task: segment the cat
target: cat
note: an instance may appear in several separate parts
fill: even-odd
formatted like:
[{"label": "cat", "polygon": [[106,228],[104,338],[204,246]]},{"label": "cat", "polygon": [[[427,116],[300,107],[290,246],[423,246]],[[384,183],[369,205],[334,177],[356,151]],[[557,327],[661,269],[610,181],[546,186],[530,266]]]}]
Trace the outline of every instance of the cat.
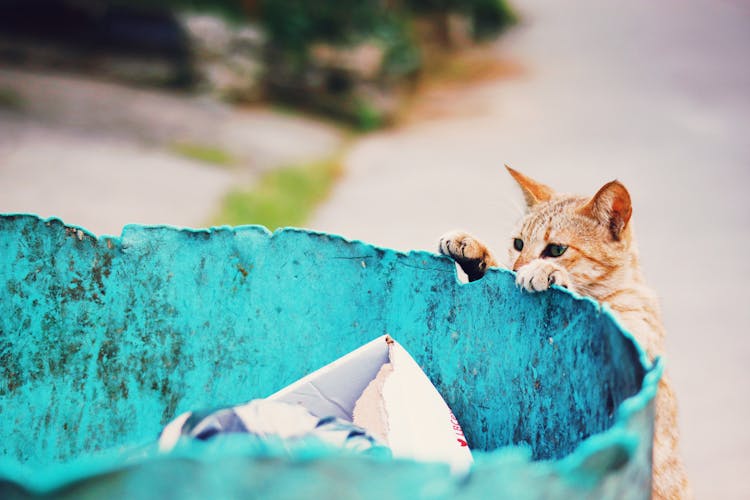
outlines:
[{"label": "cat", "polygon": [[[626,329],[633,334],[651,359],[663,353],[665,333],[656,296],[647,286],[642,275],[631,223],[632,207],[629,193],[623,184],[616,180],[606,184],[592,197],[558,194],[549,187],[522,174],[506,165],[507,170],[522,189],[528,211],[520,221],[512,238],[508,253],[510,268],[516,272],[516,284],[529,292],[542,292],[554,284],[609,305]],[[656,399],[652,494],[654,499],[681,499],[692,498],[688,480],[678,449],[677,404],[670,380],[666,375],[660,381]],[[480,279],[489,267],[499,267],[498,262],[485,244],[465,232],[455,231],[444,235],[439,241],[439,252],[456,260],[471,282]]]}]

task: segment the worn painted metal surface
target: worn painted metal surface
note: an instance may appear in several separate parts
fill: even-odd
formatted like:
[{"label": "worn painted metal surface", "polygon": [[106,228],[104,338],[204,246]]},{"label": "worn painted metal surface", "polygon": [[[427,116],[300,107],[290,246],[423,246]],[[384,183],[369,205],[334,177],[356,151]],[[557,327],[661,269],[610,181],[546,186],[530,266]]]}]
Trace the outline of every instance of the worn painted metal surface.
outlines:
[{"label": "worn painted metal surface", "polygon": [[[169,492],[185,497],[260,493],[271,497],[308,496],[352,498],[478,498],[484,496],[515,498],[647,498],[649,489],[653,401],[662,366],[650,364],[631,338],[599,305],[561,290],[531,295],[516,289],[510,272],[496,270],[475,283],[459,284],[451,261],[426,252],[401,253],[330,235],[287,229],[272,234],[257,226],[189,231],[166,227],[125,226],[121,237],[96,237],[81,229],[27,215],[0,216],[0,496],[50,492],[60,496],[160,497]],[[259,450],[231,440],[185,446],[164,458],[152,446],[163,424],[182,411],[242,402],[264,396],[386,332],[393,336],[415,357],[457,415],[478,460],[468,479],[452,477],[445,466],[391,461],[383,458],[345,457],[312,446],[292,459],[259,459]]]}]

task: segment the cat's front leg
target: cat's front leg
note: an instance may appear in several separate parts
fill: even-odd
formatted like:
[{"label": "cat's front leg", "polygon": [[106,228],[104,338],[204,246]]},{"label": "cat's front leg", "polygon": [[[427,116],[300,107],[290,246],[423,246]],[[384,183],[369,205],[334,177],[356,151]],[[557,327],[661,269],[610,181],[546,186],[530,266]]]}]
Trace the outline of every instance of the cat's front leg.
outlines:
[{"label": "cat's front leg", "polygon": [[457,231],[453,231],[442,236],[439,243],[439,252],[454,259],[465,273],[468,277],[469,281],[475,281],[483,277],[489,267],[496,267],[497,263],[488,248],[481,242],[472,236],[464,232]]},{"label": "cat's front leg", "polygon": [[546,259],[535,259],[518,269],[516,279],[516,284],[521,287],[530,292],[538,292],[546,290],[553,284],[555,284],[570,289],[572,284],[570,276],[566,269],[555,263]]}]

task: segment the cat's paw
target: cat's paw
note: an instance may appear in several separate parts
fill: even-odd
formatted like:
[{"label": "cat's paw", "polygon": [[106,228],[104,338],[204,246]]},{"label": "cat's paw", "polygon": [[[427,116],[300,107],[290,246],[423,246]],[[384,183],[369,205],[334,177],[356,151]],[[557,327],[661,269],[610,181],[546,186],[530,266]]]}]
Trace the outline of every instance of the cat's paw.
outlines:
[{"label": "cat's paw", "polygon": [[448,256],[458,261],[481,260],[484,256],[486,252],[486,248],[483,244],[467,233],[458,231],[455,231],[444,234],[440,239],[439,246],[439,250],[441,254]]},{"label": "cat's paw", "polygon": [[468,276],[471,282],[482,277],[485,273],[488,267],[496,266],[495,260],[485,245],[467,233],[458,231],[455,231],[444,234],[440,239],[439,244],[439,252],[454,259]]},{"label": "cat's paw", "polygon": [[547,290],[551,285],[556,284],[565,288],[571,288],[571,279],[566,269],[548,260],[542,259],[536,259],[518,269],[516,279],[516,284],[529,292],[538,292]]}]

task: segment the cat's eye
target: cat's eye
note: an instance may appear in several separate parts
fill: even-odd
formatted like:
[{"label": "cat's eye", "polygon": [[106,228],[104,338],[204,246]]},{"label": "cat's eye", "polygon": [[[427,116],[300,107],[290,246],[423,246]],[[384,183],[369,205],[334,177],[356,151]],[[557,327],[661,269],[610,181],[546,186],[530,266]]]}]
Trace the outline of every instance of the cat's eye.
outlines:
[{"label": "cat's eye", "polygon": [[524,246],[524,241],[519,238],[515,238],[513,242],[513,245],[515,250],[521,252]]},{"label": "cat's eye", "polygon": [[548,256],[554,258],[559,257],[564,254],[568,247],[564,245],[556,244],[548,244],[543,253],[544,256]]}]

